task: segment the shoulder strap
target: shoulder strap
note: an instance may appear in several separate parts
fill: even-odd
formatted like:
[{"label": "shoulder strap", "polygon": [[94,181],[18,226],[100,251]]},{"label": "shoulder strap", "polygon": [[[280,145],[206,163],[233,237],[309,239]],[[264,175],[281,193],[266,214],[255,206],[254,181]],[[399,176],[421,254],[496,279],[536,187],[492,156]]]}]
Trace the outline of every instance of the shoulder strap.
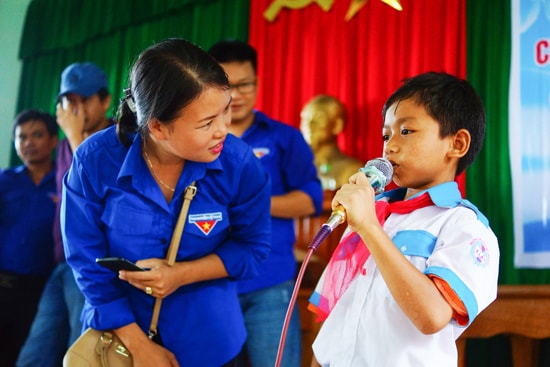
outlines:
[{"label": "shoulder strap", "polygon": [[[184,200],[181,211],[172,236],[167,256],[167,262],[171,267],[175,262],[175,261],[186,219],[190,204],[197,191],[194,180],[186,189],[184,195]],[[158,319],[162,300],[161,298],[156,298],[153,313],[149,330],[149,338],[153,339],[157,332]]]}]

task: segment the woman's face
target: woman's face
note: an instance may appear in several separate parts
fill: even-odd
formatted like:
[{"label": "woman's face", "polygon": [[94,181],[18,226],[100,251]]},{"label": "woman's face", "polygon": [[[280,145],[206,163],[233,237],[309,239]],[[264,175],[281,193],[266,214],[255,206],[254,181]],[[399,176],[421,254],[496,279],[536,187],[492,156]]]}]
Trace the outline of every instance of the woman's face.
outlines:
[{"label": "woman's face", "polygon": [[160,141],[166,151],[182,159],[199,162],[211,162],[219,157],[231,122],[231,113],[230,106],[231,100],[230,91],[217,88],[208,88],[197,98],[181,110],[179,116],[171,125],[163,127],[164,139]]}]

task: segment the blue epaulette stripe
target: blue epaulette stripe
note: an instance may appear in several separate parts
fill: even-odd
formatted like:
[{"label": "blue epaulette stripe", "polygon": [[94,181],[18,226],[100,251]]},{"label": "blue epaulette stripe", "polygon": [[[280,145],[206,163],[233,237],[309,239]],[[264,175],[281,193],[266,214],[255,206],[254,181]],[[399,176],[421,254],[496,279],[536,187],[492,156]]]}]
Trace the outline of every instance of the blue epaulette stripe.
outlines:
[{"label": "blue epaulette stripe", "polygon": [[437,237],[426,231],[422,230],[404,230],[397,233],[392,239],[393,242],[403,255],[415,256],[419,256],[427,259],[432,253],[434,249]]}]

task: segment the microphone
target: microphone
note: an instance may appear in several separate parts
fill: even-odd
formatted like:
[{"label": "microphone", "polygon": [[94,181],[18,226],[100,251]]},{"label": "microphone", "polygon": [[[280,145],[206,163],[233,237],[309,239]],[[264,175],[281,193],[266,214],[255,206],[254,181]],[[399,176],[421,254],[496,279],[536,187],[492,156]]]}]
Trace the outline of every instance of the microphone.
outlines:
[{"label": "microphone", "polygon": [[[387,185],[391,182],[393,174],[393,168],[390,162],[383,158],[377,158],[368,161],[365,166],[359,169],[367,178],[374,190],[376,194],[382,193]],[[334,209],[326,223],[323,224],[321,228],[308,247],[313,249],[315,252],[321,243],[336,227],[344,222],[346,218],[346,213],[344,207],[340,205],[335,209]]]}]

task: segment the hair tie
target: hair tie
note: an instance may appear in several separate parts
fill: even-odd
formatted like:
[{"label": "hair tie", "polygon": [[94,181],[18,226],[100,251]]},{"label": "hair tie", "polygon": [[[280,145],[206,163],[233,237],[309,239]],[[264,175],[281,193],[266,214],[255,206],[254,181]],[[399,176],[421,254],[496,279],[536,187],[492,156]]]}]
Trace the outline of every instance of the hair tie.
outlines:
[{"label": "hair tie", "polygon": [[134,113],[136,113],[137,109],[132,95],[131,88],[127,88],[125,89],[124,90],[124,96],[122,100],[127,104],[130,110]]}]

